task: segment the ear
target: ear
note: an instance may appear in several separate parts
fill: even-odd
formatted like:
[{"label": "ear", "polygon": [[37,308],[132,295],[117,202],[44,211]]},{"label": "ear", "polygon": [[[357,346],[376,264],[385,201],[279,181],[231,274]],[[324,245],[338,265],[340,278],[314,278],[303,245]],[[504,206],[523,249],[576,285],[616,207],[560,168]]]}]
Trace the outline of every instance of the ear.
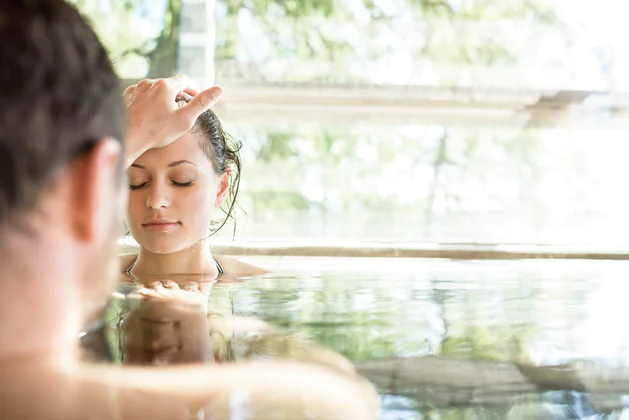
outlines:
[{"label": "ear", "polygon": [[76,239],[82,242],[89,242],[98,241],[102,235],[108,235],[106,230],[111,229],[111,222],[114,214],[118,212],[119,180],[122,176],[118,162],[121,156],[121,143],[113,138],[106,138],[98,141],[91,149],[75,158],[68,175],[69,181],[71,185],[69,205],[70,224],[72,232]]},{"label": "ear", "polygon": [[228,193],[230,182],[230,170],[217,177],[217,182],[218,186],[217,190],[217,194],[215,202],[215,207],[221,207],[225,202],[227,193]]}]

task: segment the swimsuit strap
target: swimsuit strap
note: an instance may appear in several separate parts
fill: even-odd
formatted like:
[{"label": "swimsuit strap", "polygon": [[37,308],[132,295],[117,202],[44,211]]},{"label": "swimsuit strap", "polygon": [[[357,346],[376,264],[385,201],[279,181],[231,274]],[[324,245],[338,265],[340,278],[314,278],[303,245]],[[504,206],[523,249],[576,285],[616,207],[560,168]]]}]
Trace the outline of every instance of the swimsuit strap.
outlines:
[{"label": "swimsuit strap", "polygon": [[131,270],[134,266],[135,265],[135,261],[133,261],[131,265],[130,265],[126,271],[127,274],[131,275],[130,270],[131,272]]},{"label": "swimsuit strap", "polygon": [[[218,270],[218,274],[217,278],[221,277],[224,273],[224,271],[222,267],[218,261],[214,258],[215,263]],[[135,260],[128,268],[126,271],[127,274],[131,275],[130,270],[134,267],[135,263]]]},{"label": "swimsuit strap", "polygon": [[216,259],[217,258],[214,258],[218,271],[219,274],[218,274],[217,278],[219,278],[224,274],[224,270],[223,269],[219,263]]}]

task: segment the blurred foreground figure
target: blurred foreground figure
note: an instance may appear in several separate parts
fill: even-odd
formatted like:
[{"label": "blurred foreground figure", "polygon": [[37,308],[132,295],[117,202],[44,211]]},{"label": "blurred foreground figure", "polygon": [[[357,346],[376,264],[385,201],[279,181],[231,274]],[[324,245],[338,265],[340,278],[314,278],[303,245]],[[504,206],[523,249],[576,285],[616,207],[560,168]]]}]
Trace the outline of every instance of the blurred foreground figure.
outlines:
[{"label": "blurred foreground figure", "polygon": [[[89,322],[102,310],[116,281],[115,240],[124,206],[123,168],[148,149],[166,146],[191,128],[198,116],[217,101],[221,89],[196,90],[185,76],[141,82],[135,86],[126,110],[119,83],[102,45],[75,9],[60,0],[3,0],[0,4],[0,132],[0,373],[0,419],[120,419],[124,418],[177,419],[201,418],[368,419],[377,417],[373,394],[347,376],[320,367],[285,363],[232,366],[164,368],[160,369],[81,365],[77,360],[77,338],[81,325]],[[183,91],[194,97],[185,107],[176,108],[174,99]],[[126,153],[122,145],[126,130]]]}]

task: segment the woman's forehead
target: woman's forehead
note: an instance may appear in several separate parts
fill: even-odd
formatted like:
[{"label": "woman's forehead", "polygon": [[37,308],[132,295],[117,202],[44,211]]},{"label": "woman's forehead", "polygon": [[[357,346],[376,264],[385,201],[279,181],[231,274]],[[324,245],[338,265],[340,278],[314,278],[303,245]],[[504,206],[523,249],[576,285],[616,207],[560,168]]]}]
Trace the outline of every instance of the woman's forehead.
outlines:
[{"label": "woman's forehead", "polygon": [[156,165],[167,165],[173,161],[186,160],[193,162],[198,165],[210,164],[199,144],[198,137],[190,132],[188,132],[167,146],[160,148],[148,150],[135,161],[139,164],[146,163]]}]

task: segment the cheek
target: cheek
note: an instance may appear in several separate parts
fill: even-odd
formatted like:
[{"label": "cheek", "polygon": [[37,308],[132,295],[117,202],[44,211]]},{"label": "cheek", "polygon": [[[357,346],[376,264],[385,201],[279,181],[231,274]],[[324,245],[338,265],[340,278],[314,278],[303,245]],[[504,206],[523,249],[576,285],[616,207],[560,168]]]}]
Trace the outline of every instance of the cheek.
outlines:
[{"label": "cheek", "polygon": [[145,209],[146,200],[143,195],[141,191],[131,191],[128,195],[128,199],[126,215],[127,221],[132,224],[135,221],[140,218]]},{"label": "cheek", "polygon": [[173,203],[179,212],[184,212],[183,215],[189,216],[201,211],[204,206],[204,193],[202,188],[196,188],[184,188],[176,190],[173,197]]},{"label": "cheek", "polygon": [[205,231],[209,226],[214,210],[212,188],[196,188],[191,191],[182,192],[182,194],[178,195],[176,204],[177,210],[180,215],[188,220],[189,224],[193,226],[195,230],[197,229]]}]

